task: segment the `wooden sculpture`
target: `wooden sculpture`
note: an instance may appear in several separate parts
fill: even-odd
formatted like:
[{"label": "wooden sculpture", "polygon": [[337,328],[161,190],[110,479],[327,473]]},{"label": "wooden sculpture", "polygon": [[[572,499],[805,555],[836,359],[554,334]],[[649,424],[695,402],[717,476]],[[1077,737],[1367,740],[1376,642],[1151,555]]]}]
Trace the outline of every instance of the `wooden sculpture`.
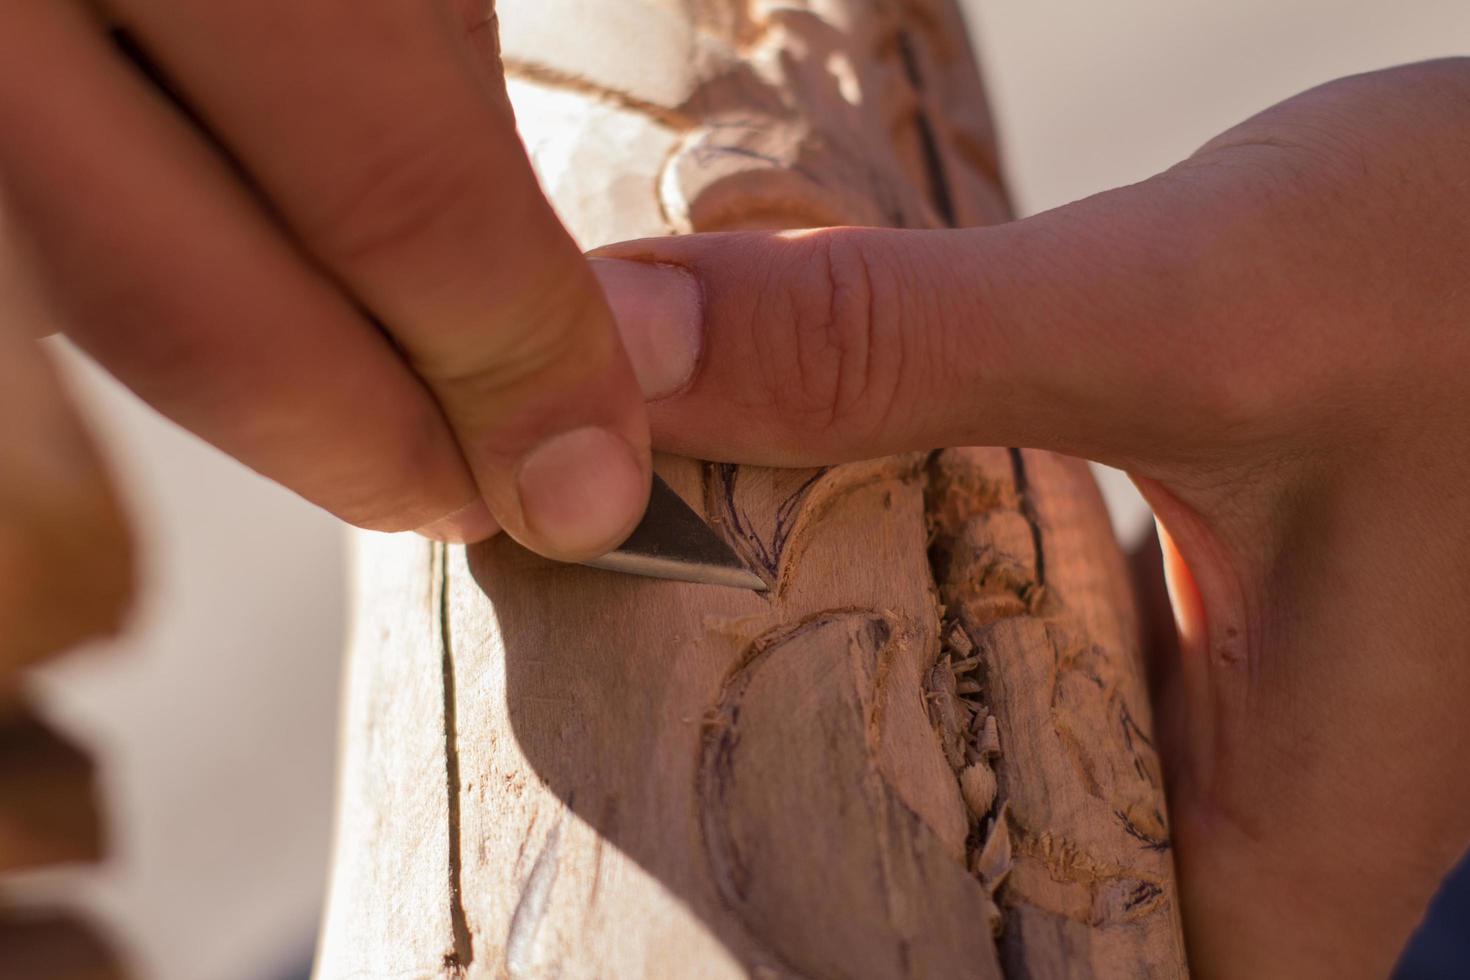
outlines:
[{"label": "wooden sculpture", "polygon": [[[545,562],[503,539],[465,550],[405,537],[361,537],[356,635],[349,671],[336,855],[318,969],[321,977],[1178,977],[1186,972],[1165,807],[1130,588],[1099,497],[1084,464],[1044,453],[997,448],[948,450],[815,470],[781,471],[663,458],[658,470],[770,584],[767,594],[662,582]],[[501,0],[501,44],[519,122],[547,191],[584,247],[641,236],[714,230],[858,224],[933,227],[1005,220],[986,107],[954,0]]]}]

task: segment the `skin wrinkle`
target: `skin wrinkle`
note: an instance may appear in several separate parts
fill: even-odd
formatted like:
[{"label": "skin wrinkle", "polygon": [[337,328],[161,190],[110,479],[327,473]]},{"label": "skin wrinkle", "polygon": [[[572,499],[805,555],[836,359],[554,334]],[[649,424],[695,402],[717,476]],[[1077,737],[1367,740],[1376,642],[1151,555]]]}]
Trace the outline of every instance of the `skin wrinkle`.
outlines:
[{"label": "skin wrinkle", "polygon": [[873,268],[863,250],[846,250],[840,241],[822,237],[822,261],[826,264],[829,283],[828,321],[824,325],[824,333],[830,338],[829,345],[836,352],[830,416],[834,425],[844,418],[861,418],[871,407],[866,396],[870,388],[872,373],[883,352],[875,350],[875,340],[880,328],[875,320],[874,309],[876,288]]},{"label": "skin wrinkle", "polygon": [[[41,243],[40,273],[65,300],[59,313],[67,332],[155,407],[250,466],[352,522],[394,530],[422,525],[460,506],[479,489],[513,535],[542,553],[580,558],[595,529],[531,528],[521,517],[516,464],[549,437],[574,428],[603,428],[623,438],[637,467],[647,473],[647,421],[635,381],[581,255],[540,193],[515,131],[495,52],[492,6],[463,0],[413,7],[391,2],[294,4],[287,0],[197,5],[181,0],[117,0],[120,18],[189,104],[190,114],[170,103],[70,4],[17,4],[0,13],[0,129],[26,138],[0,142],[6,181],[38,188],[24,220]],[[549,275],[556,293],[582,292],[590,301],[553,310],[572,321],[530,322],[515,315],[540,280]],[[434,383],[433,368],[452,365],[457,379],[470,363],[513,377],[510,389],[476,378],[477,398],[460,397]],[[519,372],[501,362],[559,332],[579,357],[527,357]],[[495,524],[473,507],[448,537],[485,533]],[[631,515],[642,503],[631,490],[608,509]],[[47,100],[26,99],[39,80],[49,84]],[[186,349],[195,363],[180,371],[178,353]],[[123,291],[133,302],[107,302]]]},{"label": "skin wrinkle", "polygon": [[[748,329],[758,356],[756,363],[762,374],[766,396],[772,404],[783,405],[785,399],[783,394],[787,389],[781,374],[784,369],[789,371],[792,365],[779,356],[775,346],[782,338],[774,332],[763,329],[763,324],[767,319],[762,304],[773,301],[774,293],[762,288],[756,299],[753,314],[748,319]],[[774,257],[767,257],[767,266],[758,270],[754,281],[764,283],[773,281],[776,277],[773,269]]]},{"label": "skin wrinkle", "polygon": [[825,286],[807,290],[783,276],[776,280],[786,292],[787,304],[794,312],[792,320],[795,327],[794,360],[798,373],[803,417],[818,428],[833,428],[842,415],[841,371],[845,348],[841,335],[849,328],[847,323],[839,322],[839,285],[830,255],[830,240],[819,237],[802,242],[807,254],[798,258],[817,271],[809,276],[818,282],[825,280]]},{"label": "skin wrinkle", "polygon": [[834,389],[833,418],[840,418],[848,414],[853,407],[863,405],[869,385],[875,355],[874,344],[876,325],[873,314],[874,291],[873,270],[860,251],[851,260],[828,244],[826,250],[826,261],[830,264],[835,262],[852,263],[854,267],[839,275],[833,265],[831,310],[833,318],[832,329],[838,356]]},{"label": "skin wrinkle", "polygon": [[[1468,751],[1465,581],[1470,581],[1470,448],[1464,379],[1470,359],[1463,267],[1470,252],[1470,59],[1452,59],[1341,80],[1267,110],[1164,176],[962,239],[837,230],[820,244],[750,235],[644,244],[652,259],[669,251],[711,283],[707,326],[719,347],[686,391],[660,404],[660,439],[715,458],[837,459],[933,444],[940,400],[978,444],[1037,444],[1132,466],[1186,559],[1205,627],[1177,664],[1187,743],[1172,750],[1180,865],[1191,943],[1202,975],[1384,975],[1442,871],[1469,837],[1470,787],[1449,778]],[[349,518],[367,497],[437,515],[465,499],[467,452],[483,484],[510,487],[487,446],[513,461],[543,421],[611,426],[634,442],[647,430],[601,303],[451,292],[500,279],[551,291],[519,269],[580,270],[577,251],[536,192],[512,134],[474,139],[475,126],[508,124],[510,115],[485,109],[481,74],[470,92],[426,89],[484,30],[415,20],[399,5],[188,4],[183,0],[127,0],[128,20],[248,170],[248,185],[61,4],[11,5],[0,16],[0,174],[22,194],[48,284],[71,301],[62,316],[125,380],[200,434]],[[298,253],[323,217],[361,223],[363,271]],[[949,334],[972,336],[973,359],[903,357],[892,403],[876,411],[890,319],[901,350],[939,351]],[[370,156],[385,132],[480,156],[456,170],[419,172],[420,159]],[[426,93],[382,117],[357,118],[329,96],[388,99],[412,82]],[[578,344],[513,334],[527,310],[573,321]],[[421,360],[401,363],[375,330],[448,320],[459,330],[394,340]],[[429,393],[412,369],[472,362],[486,373]],[[585,355],[595,366],[537,379],[493,357],[525,352],[543,370]],[[361,317],[349,283],[376,294],[390,278],[406,288]],[[883,251],[931,243],[938,268],[905,265]],[[445,199],[474,190],[479,204],[434,215]],[[422,114],[454,97],[472,120]],[[893,268],[905,268],[896,297],[877,295]],[[481,238],[491,212],[511,229],[500,239]],[[25,97],[40,76],[53,84],[44,104]],[[432,56],[416,65],[393,60],[421,46]],[[981,312],[969,323],[941,321],[956,310]],[[832,257],[850,242],[859,264]]]},{"label": "skin wrinkle", "polygon": [[[796,463],[931,446],[937,438],[925,402],[947,403],[977,444],[1037,444],[1129,465],[1179,548],[1199,601],[1199,625],[1177,661],[1171,719],[1187,733],[1169,752],[1191,944],[1204,974],[1382,975],[1436,881],[1416,869],[1446,867],[1464,836],[1462,790],[1439,779],[1466,727],[1449,716],[1457,682],[1445,633],[1470,628],[1450,585],[1470,576],[1463,495],[1470,454],[1462,383],[1466,339],[1439,286],[1463,287],[1464,216],[1470,204],[1421,181],[1403,197],[1400,160],[1439,153],[1397,136],[1357,145],[1371,166],[1297,148],[1301,141],[1364,109],[1341,106],[1274,143],[1259,137],[1275,113],[1311,113],[1324,98],[1360,98],[1357,85],[1308,95],[1248,124],[1254,145],[1227,142],[1160,178],[963,239],[924,237],[944,259],[940,271],[905,267],[897,333],[940,348],[951,331],[968,339],[962,377],[910,357],[892,432],[869,433],[861,412],[814,419],[783,410],[800,392],[783,392],[781,426],[801,444]],[[831,307],[849,273],[877,291],[889,249],[914,249],[911,233],[833,231],[870,256],[865,272],[833,262],[811,269],[788,241],[747,235],[748,266],[702,266],[702,276],[735,281],[753,265],[790,310],[791,320],[739,325],[753,342],[715,345],[700,388],[673,402],[658,424],[691,452],[727,452],[735,439],[710,437],[720,413],[700,400],[702,392],[732,390],[754,362],[815,331],[800,318]],[[1403,805],[1394,816],[1394,846],[1364,853],[1348,878],[1338,858],[1349,834],[1385,834],[1381,819],[1356,807],[1368,772]],[[813,403],[831,394],[829,366],[851,373],[858,362],[814,345],[796,374]],[[1331,950],[1296,941],[1300,934],[1352,936]],[[960,293],[982,313],[962,323],[940,318],[967,307],[943,292]],[[1380,76],[1378,86],[1411,85],[1411,71]],[[1413,258],[1423,237],[1436,242],[1429,261]],[[726,326],[717,307],[708,326],[714,337]],[[681,240],[678,251],[698,255],[698,240]],[[1437,855],[1404,863],[1399,850]],[[889,328],[873,323],[875,350]],[[1435,70],[1470,71],[1469,60]],[[1387,172],[1392,194],[1375,190]]]},{"label": "skin wrinkle", "polygon": [[355,174],[312,203],[311,212],[296,223],[300,235],[312,251],[325,257],[329,264],[371,265],[391,261],[404,248],[465,220],[461,202],[472,199],[484,186],[485,175],[472,165],[474,158],[452,153],[444,159],[426,154],[424,147],[461,144],[455,119],[444,110],[427,107],[411,132],[382,133],[372,154],[360,164]]},{"label": "skin wrinkle", "polygon": [[891,264],[886,280],[889,284],[882,300],[872,304],[873,317],[881,317],[884,324],[883,334],[890,339],[888,345],[890,355],[883,360],[888,378],[884,386],[885,393],[873,430],[884,441],[889,441],[894,427],[894,414],[902,410],[900,405],[924,405],[924,400],[913,397],[913,393],[906,390],[906,381],[912,376],[907,367],[911,354],[909,349],[916,339],[902,330],[900,307],[903,296],[901,284],[907,274],[902,254],[890,253],[885,256]]},{"label": "skin wrinkle", "polygon": [[890,443],[894,441],[893,432],[904,423],[895,417],[920,412],[932,416],[927,399],[911,388],[911,360],[916,359],[935,364],[933,352],[944,338],[918,336],[903,330],[903,306],[905,302],[928,304],[929,297],[906,297],[903,283],[911,279],[911,259],[901,250],[884,248],[875,251],[871,264],[870,281],[875,284],[869,314],[874,325],[871,333],[878,348],[869,355],[872,366],[864,389],[874,391],[868,410],[872,420],[863,439],[869,443]]}]

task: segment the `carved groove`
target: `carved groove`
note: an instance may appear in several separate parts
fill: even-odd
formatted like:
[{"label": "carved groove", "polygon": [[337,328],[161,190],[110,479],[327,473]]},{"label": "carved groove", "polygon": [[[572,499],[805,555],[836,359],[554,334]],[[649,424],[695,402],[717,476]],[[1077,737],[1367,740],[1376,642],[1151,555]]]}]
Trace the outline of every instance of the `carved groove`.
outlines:
[{"label": "carved groove", "polygon": [[[337,934],[328,933],[330,976],[371,975],[385,951],[401,975],[774,978],[833,977],[1003,977],[1181,976],[1183,969],[1165,820],[1125,594],[1111,577],[1109,532],[1075,472],[1045,453],[955,449],[796,472],[662,459],[659,471],[772,586],[762,595],[624,577],[542,561],[502,539],[469,549],[462,575],[437,558],[441,677],[415,684],[417,664],[360,633],[365,669],[389,678],[352,705],[358,764],[345,870],[334,882]],[[512,101],[543,186],[583,247],[668,233],[853,224],[933,228],[1004,220],[984,103],[952,0],[500,0]],[[451,795],[447,916],[438,830],[426,856],[413,814],[445,821],[437,763],[442,748]],[[439,714],[447,727],[442,745],[382,737],[373,720]],[[399,899],[434,898],[407,947],[381,941],[385,929],[412,932]],[[430,688],[442,705],[402,701]],[[407,818],[392,809],[403,798],[416,800]]]}]

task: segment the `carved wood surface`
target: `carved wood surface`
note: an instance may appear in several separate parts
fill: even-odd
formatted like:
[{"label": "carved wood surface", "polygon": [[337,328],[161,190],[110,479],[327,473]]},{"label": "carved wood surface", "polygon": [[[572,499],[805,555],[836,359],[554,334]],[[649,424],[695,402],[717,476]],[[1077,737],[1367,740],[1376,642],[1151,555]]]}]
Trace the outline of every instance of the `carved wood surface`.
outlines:
[{"label": "carved wood surface", "polygon": [[[390,536],[361,538],[359,604],[348,680],[337,848],[319,967],[322,977],[1173,977],[1185,974],[1167,826],[1130,590],[1101,503],[1083,464],[1030,450],[956,449],[816,470],[778,471],[663,458],[658,469],[771,584],[766,594],[643,580],[548,563],[503,540],[463,551]],[[959,15],[950,0],[522,0],[500,3],[503,51],[519,122],[546,188],[584,247],[645,235],[737,228],[864,224],[928,227],[1004,220],[988,118]]]}]

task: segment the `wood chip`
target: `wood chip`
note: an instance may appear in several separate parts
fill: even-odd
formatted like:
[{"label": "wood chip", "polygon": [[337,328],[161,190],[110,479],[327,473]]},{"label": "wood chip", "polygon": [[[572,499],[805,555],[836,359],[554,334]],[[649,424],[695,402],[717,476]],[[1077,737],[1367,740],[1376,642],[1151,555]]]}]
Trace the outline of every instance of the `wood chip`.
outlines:
[{"label": "wood chip", "polygon": [[960,780],[962,795],[973,817],[977,819],[984,817],[990,810],[995,800],[997,789],[997,780],[993,771],[985,761],[979,761],[965,768],[961,774]]},{"label": "wood chip", "polygon": [[971,870],[978,876],[992,896],[1004,881],[1012,866],[1012,852],[1007,813],[1008,803],[1002,803],[993,820],[989,821],[989,830],[984,844],[972,861]]}]

